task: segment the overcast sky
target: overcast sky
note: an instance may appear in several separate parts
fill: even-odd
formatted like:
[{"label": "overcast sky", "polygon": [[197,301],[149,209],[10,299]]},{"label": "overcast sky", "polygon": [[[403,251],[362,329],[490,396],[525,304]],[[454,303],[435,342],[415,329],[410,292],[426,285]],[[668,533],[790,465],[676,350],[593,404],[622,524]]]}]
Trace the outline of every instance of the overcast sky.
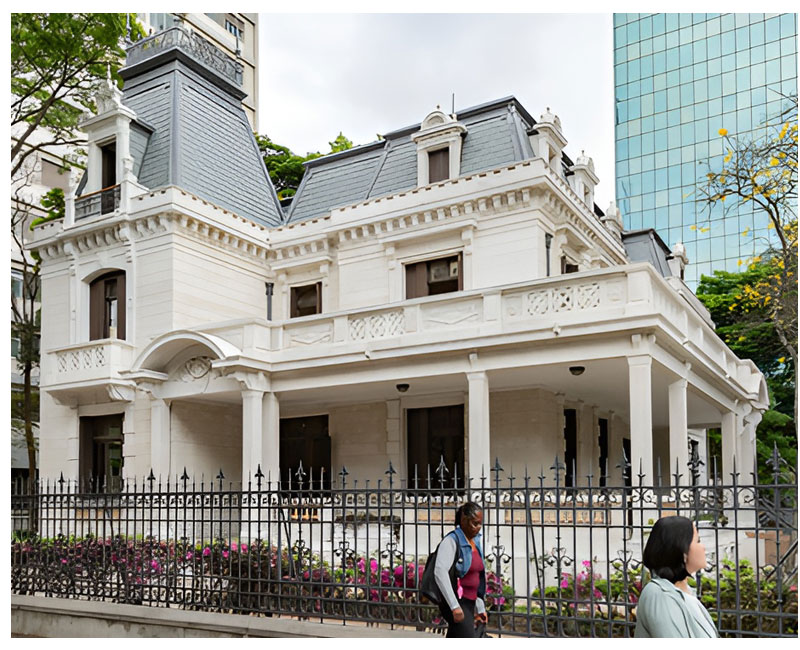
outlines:
[{"label": "overcast sky", "polygon": [[604,210],[614,194],[613,54],[611,14],[259,14],[259,130],[299,154],[315,151],[327,152],[329,142],[341,131],[357,145],[376,140],[376,135],[419,122],[438,104],[449,112],[453,92],[457,110],[513,94],[537,120],[548,105],[561,119],[569,154],[574,160],[582,149],[593,158],[600,181],[595,202]]}]

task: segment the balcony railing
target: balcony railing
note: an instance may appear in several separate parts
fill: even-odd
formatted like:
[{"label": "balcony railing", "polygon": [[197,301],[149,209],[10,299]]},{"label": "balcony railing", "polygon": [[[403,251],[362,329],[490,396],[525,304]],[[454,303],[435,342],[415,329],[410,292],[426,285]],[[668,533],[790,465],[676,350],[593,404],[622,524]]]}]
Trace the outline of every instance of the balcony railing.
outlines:
[{"label": "balcony railing", "polygon": [[80,197],[75,199],[75,219],[78,220],[87,218],[101,214],[106,214],[114,212],[119,208],[120,200],[120,185],[115,185]]},{"label": "balcony railing", "polygon": [[46,372],[48,377],[47,385],[53,385],[85,381],[102,381],[118,378],[118,371],[127,368],[132,361],[134,346],[126,341],[111,339],[105,339],[98,341],[92,341],[62,348],[48,353],[49,358]]},{"label": "balcony railing", "polygon": [[178,26],[174,26],[145,39],[138,41],[128,48],[126,66],[132,66],[173,48],[181,49],[189,53],[192,59],[200,61],[226,79],[240,87],[243,81],[243,66],[204,39],[195,33]]}]

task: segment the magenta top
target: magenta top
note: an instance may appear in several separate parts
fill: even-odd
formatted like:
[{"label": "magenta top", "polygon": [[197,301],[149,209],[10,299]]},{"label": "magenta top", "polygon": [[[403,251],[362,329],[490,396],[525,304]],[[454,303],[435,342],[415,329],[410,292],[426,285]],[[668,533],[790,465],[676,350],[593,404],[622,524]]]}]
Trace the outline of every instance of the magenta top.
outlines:
[{"label": "magenta top", "polygon": [[481,556],[476,547],[473,549],[471,565],[467,573],[460,580],[460,585],[463,591],[463,598],[470,600],[477,600],[481,572],[485,569]]}]

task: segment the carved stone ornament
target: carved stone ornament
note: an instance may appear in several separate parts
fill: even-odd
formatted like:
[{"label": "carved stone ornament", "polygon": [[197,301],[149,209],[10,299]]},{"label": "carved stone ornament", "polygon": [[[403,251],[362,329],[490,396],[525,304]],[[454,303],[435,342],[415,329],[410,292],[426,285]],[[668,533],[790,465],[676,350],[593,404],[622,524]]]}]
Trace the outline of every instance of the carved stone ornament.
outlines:
[{"label": "carved stone ornament", "polygon": [[180,381],[189,382],[200,379],[208,374],[211,370],[211,366],[212,358],[205,356],[198,356],[190,359],[185,362],[180,372]]},{"label": "carved stone ornament", "polygon": [[120,108],[122,104],[122,92],[112,80],[110,77],[110,67],[106,79],[100,83],[96,92],[95,97],[97,108],[97,114],[100,115]]}]

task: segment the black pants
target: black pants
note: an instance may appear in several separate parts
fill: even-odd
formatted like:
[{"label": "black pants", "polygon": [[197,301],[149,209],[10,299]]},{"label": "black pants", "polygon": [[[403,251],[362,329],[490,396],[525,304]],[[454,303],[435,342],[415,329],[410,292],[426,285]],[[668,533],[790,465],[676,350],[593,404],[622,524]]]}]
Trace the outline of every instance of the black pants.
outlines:
[{"label": "black pants", "polygon": [[476,600],[458,599],[459,604],[463,612],[464,616],[463,621],[456,623],[454,620],[452,611],[445,605],[441,610],[442,615],[448,624],[448,630],[445,638],[475,638],[475,623],[474,619],[475,605]]}]

